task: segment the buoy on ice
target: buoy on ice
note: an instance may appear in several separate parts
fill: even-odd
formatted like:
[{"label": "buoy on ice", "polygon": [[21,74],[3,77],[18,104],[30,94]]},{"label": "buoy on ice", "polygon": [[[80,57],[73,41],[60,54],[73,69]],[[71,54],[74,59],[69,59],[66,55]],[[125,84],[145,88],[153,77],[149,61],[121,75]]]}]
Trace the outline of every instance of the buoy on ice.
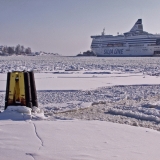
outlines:
[{"label": "buoy on ice", "polygon": [[8,72],[7,75],[6,91],[5,100],[5,109],[9,106],[17,106],[15,105],[21,106],[25,106],[30,108],[34,107],[32,106],[38,107],[37,96],[36,87],[35,83],[34,72],[32,71],[16,71],[12,72]]}]

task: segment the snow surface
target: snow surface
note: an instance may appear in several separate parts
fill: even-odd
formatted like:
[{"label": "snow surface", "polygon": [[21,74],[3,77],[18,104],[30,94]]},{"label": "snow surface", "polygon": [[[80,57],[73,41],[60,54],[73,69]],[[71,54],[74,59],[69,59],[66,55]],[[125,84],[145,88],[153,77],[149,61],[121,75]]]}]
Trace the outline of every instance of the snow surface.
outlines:
[{"label": "snow surface", "polygon": [[[6,160],[23,159],[28,160],[32,159],[39,160],[55,160],[75,159],[84,160],[97,159],[101,160],[108,159],[112,160],[113,159],[144,159],[149,160],[151,159],[158,160],[160,155],[159,152],[160,142],[159,135],[160,137],[160,132],[149,129],[133,127],[128,125],[115,124],[110,122],[94,121],[63,120],[51,121],[35,121],[30,119],[25,115],[31,115],[30,109],[22,107],[24,109],[16,109],[16,107],[9,107],[7,110],[0,114],[0,127],[1,125],[0,133],[1,137],[0,154],[2,160]],[[8,120],[6,119],[8,114]],[[14,114],[10,113],[14,112]]]},{"label": "snow surface", "polygon": [[[61,160],[66,159],[84,160],[97,159],[153,159],[158,160],[160,155],[158,151],[159,146],[160,116],[160,90],[159,77],[160,57],[132,58],[114,58],[82,57],[65,57],[43,56],[28,57],[20,56],[11,56],[9,57],[1,57],[0,62],[0,109],[2,112],[0,115],[0,126],[1,144],[0,151],[2,160],[19,159],[33,159],[37,160],[46,159],[57,159]],[[3,112],[4,104],[7,72],[13,70],[34,70],[39,104],[39,108],[34,107],[32,111],[24,106],[13,106],[9,107]]]}]

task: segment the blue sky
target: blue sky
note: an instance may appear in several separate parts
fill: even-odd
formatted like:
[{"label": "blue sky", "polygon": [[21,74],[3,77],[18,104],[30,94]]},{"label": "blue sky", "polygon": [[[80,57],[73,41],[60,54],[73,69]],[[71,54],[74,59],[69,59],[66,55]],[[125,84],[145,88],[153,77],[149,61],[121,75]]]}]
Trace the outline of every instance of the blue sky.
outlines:
[{"label": "blue sky", "polygon": [[160,11],[159,7],[160,5],[160,0],[0,0],[0,18],[1,22],[0,26],[1,32],[0,41],[0,45],[14,46],[18,44],[24,45],[26,47],[31,47],[33,51],[44,51],[49,52],[58,53],[62,55],[76,55],[79,53],[90,49],[91,40],[90,36],[100,34],[104,27],[106,30],[106,34],[112,34],[116,36],[117,32],[122,33],[129,31],[134,24],[138,20],[136,19],[142,18],[143,22],[143,26],[144,30],[153,33],[160,33],[160,23],[159,19]]}]

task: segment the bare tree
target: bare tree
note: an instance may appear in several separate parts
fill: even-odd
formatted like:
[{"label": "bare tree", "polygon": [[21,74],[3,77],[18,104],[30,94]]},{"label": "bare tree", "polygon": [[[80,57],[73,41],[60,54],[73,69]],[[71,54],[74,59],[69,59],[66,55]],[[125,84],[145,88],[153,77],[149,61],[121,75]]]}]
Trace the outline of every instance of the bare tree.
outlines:
[{"label": "bare tree", "polygon": [[20,54],[21,52],[21,46],[18,44],[15,49],[16,54]]},{"label": "bare tree", "polygon": [[14,54],[14,47],[8,47],[8,53],[10,54]]},{"label": "bare tree", "polygon": [[4,46],[2,51],[3,53],[7,53],[8,51],[8,47],[6,46]]},{"label": "bare tree", "polygon": [[25,51],[25,49],[23,45],[21,45],[21,53],[24,53]]},{"label": "bare tree", "polygon": [[31,54],[31,48],[29,47],[25,49],[25,53],[27,54]]}]

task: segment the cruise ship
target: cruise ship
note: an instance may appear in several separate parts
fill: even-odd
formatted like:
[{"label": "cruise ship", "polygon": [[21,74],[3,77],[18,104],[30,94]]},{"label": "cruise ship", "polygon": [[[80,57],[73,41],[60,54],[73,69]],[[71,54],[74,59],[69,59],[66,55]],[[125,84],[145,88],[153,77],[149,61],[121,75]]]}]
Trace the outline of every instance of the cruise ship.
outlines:
[{"label": "cruise ship", "polygon": [[91,36],[92,40],[91,46],[91,50],[99,57],[123,57],[127,56],[129,57],[136,56],[134,57],[151,56],[160,56],[160,34],[152,34],[145,31],[143,31],[142,19],[138,19],[137,21],[129,32],[127,32],[122,35],[112,36],[114,35],[105,35],[105,28],[103,31],[101,35],[93,36]]}]

